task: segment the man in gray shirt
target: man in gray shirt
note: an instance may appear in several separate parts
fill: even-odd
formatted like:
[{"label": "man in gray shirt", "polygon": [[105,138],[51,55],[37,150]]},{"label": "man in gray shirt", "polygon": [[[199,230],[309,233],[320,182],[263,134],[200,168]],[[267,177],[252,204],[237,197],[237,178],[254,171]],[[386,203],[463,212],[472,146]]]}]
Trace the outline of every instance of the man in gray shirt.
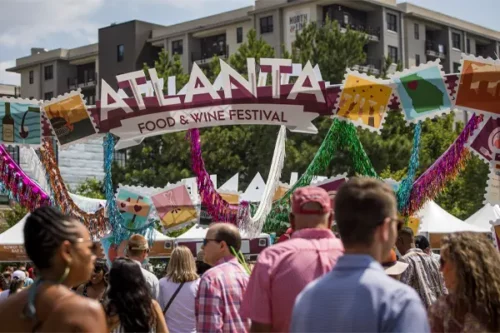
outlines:
[{"label": "man in gray shirt", "polygon": [[396,201],[393,190],[387,185],[377,180],[368,178],[351,178],[339,191],[335,199],[335,218],[345,250],[344,256],[340,257],[334,269],[321,278],[309,284],[296,300],[292,318],[291,332],[429,332],[428,319],[420,298],[413,289],[386,275],[380,263],[384,261],[395,242],[403,221],[397,219]]},{"label": "man in gray shirt", "polygon": [[143,268],[142,264],[146,259],[149,253],[149,248],[147,240],[144,236],[137,234],[131,236],[128,242],[127,249],[127,256],[141,266],[141,270],[148,286],[153,299],[159,301],[159,281],[157,277],[151,272]]}]

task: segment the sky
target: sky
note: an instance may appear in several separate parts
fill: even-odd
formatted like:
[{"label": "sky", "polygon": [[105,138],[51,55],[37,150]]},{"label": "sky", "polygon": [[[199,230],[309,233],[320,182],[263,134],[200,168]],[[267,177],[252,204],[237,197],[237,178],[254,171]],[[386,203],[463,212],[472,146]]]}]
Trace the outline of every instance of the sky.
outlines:
[{"label": "sky", "polygon": [[[253,0],[0,0],[2,15],[0,22],[0,83],[20,84],[20,78],[18,74],[5,72],[5,69],[15,65],[15,59],[29,55],[31,47],[41,47],[46,49],[71,48],[97,42],[98,29],[109,25],[136,19],[163,25],[170,25],[211,15],[255,4]],[[408,2],[496,30],[500,31],[500,21],[495,14],[500,12],[500,0],[406,0]]]}]

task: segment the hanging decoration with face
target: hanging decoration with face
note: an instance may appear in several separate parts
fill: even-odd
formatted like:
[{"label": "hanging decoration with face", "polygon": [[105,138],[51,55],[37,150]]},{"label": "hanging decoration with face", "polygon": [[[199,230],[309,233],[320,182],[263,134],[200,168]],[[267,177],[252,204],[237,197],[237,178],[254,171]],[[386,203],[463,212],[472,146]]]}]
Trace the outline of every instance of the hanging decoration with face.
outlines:
[{"label": "hanging decoration with face", "polygon": [[117,194],[116,203],[117,201],[117,206],[123,217],[127,225],[127,228],[133,229],[137,229],[143,227],[148,223],[148,219],[152,204],[151,198],[132,192],[126,189],[120,188]]}]

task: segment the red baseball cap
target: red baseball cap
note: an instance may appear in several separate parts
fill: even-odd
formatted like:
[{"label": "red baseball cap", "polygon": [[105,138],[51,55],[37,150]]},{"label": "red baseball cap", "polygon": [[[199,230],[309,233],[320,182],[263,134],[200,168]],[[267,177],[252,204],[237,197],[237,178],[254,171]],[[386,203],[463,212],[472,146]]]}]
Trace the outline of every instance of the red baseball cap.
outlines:
[{"label": "red baseball cap", "polygon": [[[332,210],[331,199],[326,190],[322,188],[314,186],[309,186],[305,187],[302,187],[295,190],[292,196],[292,213],[296,214],[311,215],[316,215],[329,213]],[[307,203],[311,202],[315,202],[321,205],[321,210],[311,210],[303,209],[303,206]]]}]

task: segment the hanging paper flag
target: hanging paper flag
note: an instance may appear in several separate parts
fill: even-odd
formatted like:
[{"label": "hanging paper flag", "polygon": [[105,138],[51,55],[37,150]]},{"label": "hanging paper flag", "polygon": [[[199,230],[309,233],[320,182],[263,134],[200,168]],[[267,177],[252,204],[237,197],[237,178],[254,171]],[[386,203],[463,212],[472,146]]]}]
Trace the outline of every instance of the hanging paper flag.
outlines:
[{"label": "hanging paper flag", "polygon": [[234,205],[238,205],[239,203],[239,193],[236,192],[236,193],[229,191],[222,191],[218,190],[217,192],[219,193],[222,198],[230,204]]},{"label": "hanging paper flag", "polygon": [[490,115],[496,117],[500,117],[500,61],[489,58],[487,59],[462,54],[460,75],[460,79],[457,92],[455,105],[461,109],[474,112]]},{"label": "hanging paper flag", "polygon": [[382,80],[353,71],[347,70],[338,104],[338,109],[336,116],[342,119],[346,119],[363,128],[366,128],[372,131],[379,132],[383,125],[387,108],[391,100],[393,87],[389,82]]},{"label": "hanging paper flag", "polygon": [[95,135],[97,132],[87,110],[85,103],[79,90],[64,95],[47,102],[42,105],[51,127],[61,146],[72,144]]},{"label": "hanging paper flag", "polygon": [[486,162],[488,163],[493,160],[495,155],[494,153],[495,149],[500,149],[500,120],[492,117],[487,117],[483,122],[479,129],[476,129],[474,133],[468,141],[467,145],[471,150],[475,154]]},{"label": "hanging paper flag", "polygon": [[452,105],[450,94],[444,82],[444,78],[439,59],[434,62],[430,62],[392,75],[391,78],[396,85],[401,109],[402,107],[406,119],[410,122],[415,122],[450,112]]},{"label": "hanging paper flag", "polygon": [[407,226],[411,228],[415,236],[416,235],[419,233],[420,219],[420,218],[414,216],[410,216],[407,222]]},{"label": "hanging paper flag", "polygon": [[281,199],[290,188],[291,187],[286,184],[280,184],[277,189],[274,195],[272,200],[273,202],[278,200]]},{"label": "hanging paper flag", "polygon": [[173,227],[197,219],[197,212],[187,190],[185,185],[180,185],[150,197],[152,200],[162,224],[167,228]]},{"label": "hanging paper flag", "polygon": [[150,198],[130,191],[122,188],[120,188],[118,192],[117,199],[117,206],[127,224],[127,227],[137,229],[142,227],[146,224],[151,209],[152,203]]},{"label": "hanging paper flag", "polygon": [[492,232],[492,236],[494,237],[497,250],[500,250],[500,219],[495,221],[490,221],[490,223],[492,226],[491,228]]}]

